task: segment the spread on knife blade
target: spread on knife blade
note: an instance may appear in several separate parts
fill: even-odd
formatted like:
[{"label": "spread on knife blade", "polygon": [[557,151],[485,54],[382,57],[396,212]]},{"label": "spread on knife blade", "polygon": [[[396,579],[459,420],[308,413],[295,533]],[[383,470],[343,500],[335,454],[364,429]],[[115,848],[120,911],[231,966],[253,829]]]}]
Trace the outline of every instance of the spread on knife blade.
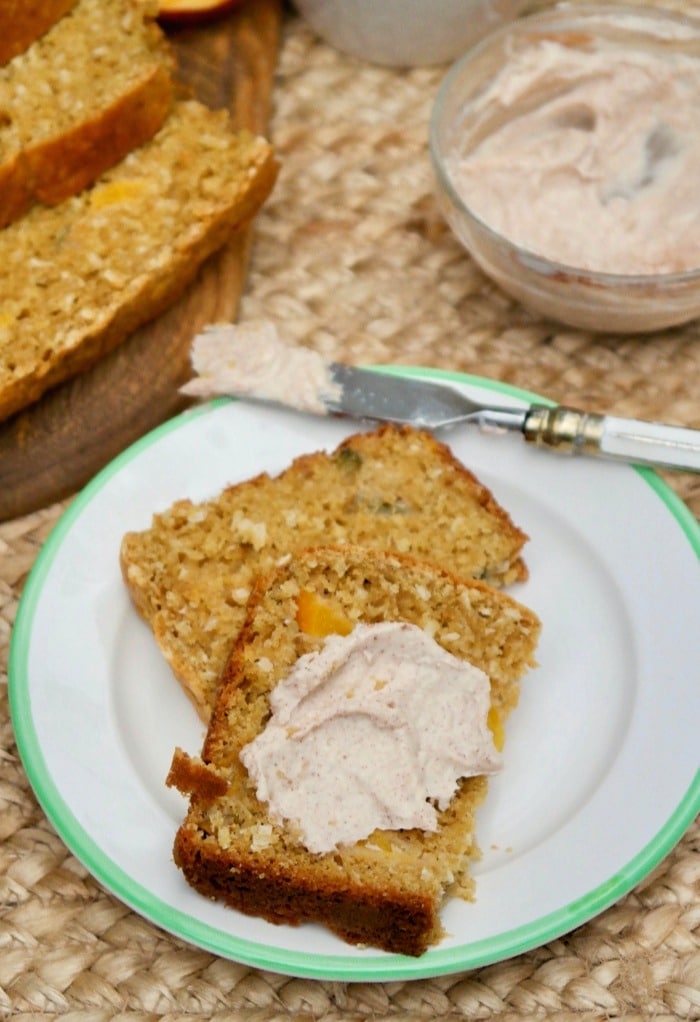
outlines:
[{"label": "spread on knife blade", "polygon": [[320,354],[308,348],[285,345],[279,338],[273,324],[265,321],[252,321],[245,324],[212,324],[194,339],[191,351],[191,362],[197,376],[182,387],[180,392],[189,396],[206,398],[227,394],[279,402],[301,411],[324,415],[327,411],[325,401],[339,398],[342,388],[332,380],[327,363]]}]

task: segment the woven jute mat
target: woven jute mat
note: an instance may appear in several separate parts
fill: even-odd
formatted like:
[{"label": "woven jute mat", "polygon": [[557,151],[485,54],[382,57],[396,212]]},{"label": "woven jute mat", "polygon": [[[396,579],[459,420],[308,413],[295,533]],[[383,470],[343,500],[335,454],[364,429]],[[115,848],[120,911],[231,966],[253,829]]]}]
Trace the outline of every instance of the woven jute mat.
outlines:
[{"label": "woven jute mat", "polygon": [[[241,317],[274,319],[287,337],[332,356],[356,361],[438,366],[488,376],[588,408],[700,426],[700,323],[641,338],[588,335],[536,318],[486,282],[450,234],[437,212],[427,151],[427,121],[442,69],[394,71],[367,66],[334,52],[289,13],[285,23],[271,133],[283,163],[278,187],[258,219],[254,254]],[[532,1019],[585,1020],[700,1019],[700,827],[697,822],[648,879],[601,916],[565,937],[514,959],[468,973],[412,982],[350,984],[291,979],[225,961],[169,937],[106,893],[69,853],[40,810],[19,761],[9,720],[6,680],[9,637],[24,582],[45,539],[68,501],[0,526],[0,1014],[15,1018],[116,1019],[326,1019]],[[700,479],[682,472],[665,477],[700,518]]]}]

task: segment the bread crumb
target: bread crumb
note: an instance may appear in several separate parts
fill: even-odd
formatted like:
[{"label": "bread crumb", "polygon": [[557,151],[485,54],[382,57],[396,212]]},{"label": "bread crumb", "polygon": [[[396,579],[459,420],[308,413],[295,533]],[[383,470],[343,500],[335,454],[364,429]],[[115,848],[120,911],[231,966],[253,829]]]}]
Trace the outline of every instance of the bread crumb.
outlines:
[{"label": "bread crumb", "polygon": [[265,522],[259,521],[254,521],[248,518],[243,517],[237,512],[233,518],[231,525],[234,533],[242,543],[251,545],[255,551],[259,551],[265,546],[267,539],[267,528]]},{"label": "bread crumb", "polygon": [[257,852],[269,847],[274,843],[273,828],[271,824],[259,823],[252,830],[251,842],[250,847],[253,852]]}]

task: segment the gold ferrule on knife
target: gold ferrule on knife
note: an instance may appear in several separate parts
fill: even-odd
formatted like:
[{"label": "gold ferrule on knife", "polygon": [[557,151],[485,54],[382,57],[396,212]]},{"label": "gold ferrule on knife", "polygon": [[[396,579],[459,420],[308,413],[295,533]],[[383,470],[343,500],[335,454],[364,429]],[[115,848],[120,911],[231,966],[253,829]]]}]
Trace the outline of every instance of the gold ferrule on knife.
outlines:
[{"label": "gold ferrule on knife", "polygon": [[600,446],[603,434],[604,417],[561,406],[552,407],[534,406],[528,413],[523,428],[523,433],[526,440],[540,446],[556,449],[563,453],[601,454]]}]

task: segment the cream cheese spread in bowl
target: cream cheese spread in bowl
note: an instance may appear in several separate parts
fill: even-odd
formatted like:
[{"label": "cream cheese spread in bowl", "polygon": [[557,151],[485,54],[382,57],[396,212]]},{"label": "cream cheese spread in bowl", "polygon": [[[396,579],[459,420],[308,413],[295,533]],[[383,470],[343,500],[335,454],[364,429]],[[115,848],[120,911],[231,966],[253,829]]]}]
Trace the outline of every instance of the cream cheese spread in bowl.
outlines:
[{"label": "cream cheese spread in bowl", "polygon": [[489,37],[454,66],[441,86],[431,124],[431,148],[442,208],[450,225],[483,270],[508,292],[545,315],[579,327],[610,331],[647,331],[685,322],[700,313],[700,128],[700,22],[659,9],[610,6],[560,8],[523,19]]}]

